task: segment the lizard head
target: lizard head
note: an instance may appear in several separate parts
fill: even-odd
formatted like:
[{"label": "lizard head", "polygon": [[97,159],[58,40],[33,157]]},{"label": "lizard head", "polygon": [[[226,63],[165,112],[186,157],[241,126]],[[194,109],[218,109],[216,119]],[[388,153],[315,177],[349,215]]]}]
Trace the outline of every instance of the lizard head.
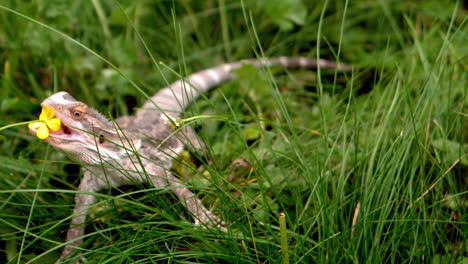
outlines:
[{"label": "lizard head", "polygon": [[[53,109],[55,114],[55,118],[60,119],[61,123],[60,128],[56,131],[49,129],[49,136],[43,140],[54,147],[63,150],[79,161],[90,164],[97,164],[106,161],[118,160],[125,153],[124,149],[114,142],[121,142],[120,137],[116,129],[113,124],[97,111],[89,107],[85,104],[77,100],[66,92],[58,92],[47,98],[42,102],[41,106],[46,106]],[[36,135],[37,129],[30,128],[31,133]]]}]

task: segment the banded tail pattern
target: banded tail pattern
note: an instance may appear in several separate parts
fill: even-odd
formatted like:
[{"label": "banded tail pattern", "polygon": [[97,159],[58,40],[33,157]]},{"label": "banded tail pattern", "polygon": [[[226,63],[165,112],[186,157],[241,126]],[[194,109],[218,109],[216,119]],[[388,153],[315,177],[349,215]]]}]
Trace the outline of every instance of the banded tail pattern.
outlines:
[{"label": "banded tail pattern", "polygon": [[231,63],[223,64],[219,66],[200,71],[187,76],[184,80],[179,80],[162,89],[149,100],[144,105],[142,110],[155,109],[155,105],[161,110],[174,117],[179,117],[184,109],[190,104],[198,98],[201,94],[206,92],[212,88],[237,77],[231,71],[239,68],[244,64],[251,64],[258,68],[272,66],[281,66],[287,68],[310,68],[315,69],[319,67],[322,69],[335,69],[341,71],[346,71],[352,68],[348,65],[320,59],[319,60],[303,57],[274,57],[276,58],[256,59],[249,59]]}]

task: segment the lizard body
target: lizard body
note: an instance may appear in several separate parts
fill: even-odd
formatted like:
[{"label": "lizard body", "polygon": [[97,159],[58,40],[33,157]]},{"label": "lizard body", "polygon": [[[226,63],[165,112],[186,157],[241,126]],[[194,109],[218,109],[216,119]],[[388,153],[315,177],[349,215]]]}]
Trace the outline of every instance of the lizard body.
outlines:
[{"label": "lizard body", "polygon": [[[96,197],[91,194],[109,188],[129,184],[148,182],[159,188],[170,186],[177,197],[191,213],[196,224],[212,225],[225,230],[224,222],[203,205],[201,201],[171,173],[172,161],[188,144],[195,148],[202,148],[202,145],[190,127],[183,127],[177,133],[171,125],[174,119],[181,116],[183,110],[203,93],[215,86],[236,77],[230,72],[246,63],[252,64],[256,67],[278,65],[288,68],[299,67],[348,70],[349,66],[324,60],[317,60],[300,57],[296,58],[279,57],[268,59],[254,59],[225,64],[189,75],[185,80],[179,80],[158,92],[139,109],[134,116],[121,117],[111,122],[98,112],[65,92],[57,92],[43,101],[42,105],[54,109],[56,118],[61,120],[61,128],[56,131],[50,131],[50,135],[44,141],[56,148],[64,151],[83,164],[83,177],[75,197],[75,206],[70,228],[66,237],[67,245],[64,249],[59,261],[69,255],[73,249],[81,244],[89,206],[96,202]],[[34,129],[30,129],[34,135],[38,132]]]}]

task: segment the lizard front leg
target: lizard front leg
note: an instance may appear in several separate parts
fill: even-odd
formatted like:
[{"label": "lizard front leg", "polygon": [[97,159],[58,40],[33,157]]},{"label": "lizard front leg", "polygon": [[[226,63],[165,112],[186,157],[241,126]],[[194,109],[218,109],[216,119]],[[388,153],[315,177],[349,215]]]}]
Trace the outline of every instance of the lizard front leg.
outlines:
[{"label": "lizard front leg", "polygon": [[177,197],[193,215],[195,224],[198,225],[202,224],[206,224],[209,226],[215,226],[223,231],[227,231],[226,227],[224,222],[210,210],[206,208],[202,201],[195,196],[181,181],[171,174],[172,173],[166,172],[167,176],[169,185],[173,188],[173,191]]},{"label": "lizard front leg", "polygon": [[214,226],[226,232],[225,224],[222,220],[207,208],[205,206],[202,201],[195,196],[182,182],[169,171],[157,164],[150,162],[143,162],[144,167],[148,175],[150,180],[154,186],[162,188],[168,186],[172,187],[172,190],[185,207],[189,210],[193,217],[195,224],[199,225],[201,224],[205,224],[209,226]]},{"label": "lizard front leg", "polygon": [[68,243],[65,247],[59,259],[56,263],[60,263],[60,261],[64,259],[77,247],[82,243],[85,229],[85,223],[87,218],[87,214],[89,210],[89,206],[97,202],[97,198],[93,195],[87,193],[91,192],[95,192],[99,191],[100,187],[95,180],[95,176],[89,171],[85,171],[84,176],[79,186],[80,193],[75,194],[75,206],[73,212],[73,219],[72,217],[70,228],[67,233],[66,238],[66,242]]}]

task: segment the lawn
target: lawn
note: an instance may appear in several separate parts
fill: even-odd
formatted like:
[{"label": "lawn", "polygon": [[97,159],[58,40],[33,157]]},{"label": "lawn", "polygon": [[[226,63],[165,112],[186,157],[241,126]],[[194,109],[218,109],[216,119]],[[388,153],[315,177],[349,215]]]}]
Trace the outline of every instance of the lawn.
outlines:
[{"label": "lawn", "polygon": [[[247,65],[237,71],[238,80],[221,85],[204,96],[185,111],[184,118],[194,117],[191,123],[208,147],[204,152],[185,152],[175,161],[173,171],[211,208],[227,222],[228,232],[194,227],[191,217],[170,191],[149,185],[125,186],[98,193],[98,203],[92,206],[84,240],[80,250],[64,263],[74,263],[83,256],[91,263],[455,263],[468,263],[468,203],[466,186],[468,182],[468,44],[468,6],[461,1],[405,1],[401,0],[309,1],[304,0],[182,1],[159,0],[85,1],[62,0],[32,1],[3,0],[0,4],[0,127],[37,119],[41,101],[55,92],[66,91],[110,118],[132,114],[151,95],[182,76],[224,63],[243,59],[281,56],[321,58],[352,65],[352,71],[268,68],[256,69]],[[81,173],[79,164],[30,134],[25,124],[0,130],[0,263],[52,263],[59,257],[68,228]]]}]

